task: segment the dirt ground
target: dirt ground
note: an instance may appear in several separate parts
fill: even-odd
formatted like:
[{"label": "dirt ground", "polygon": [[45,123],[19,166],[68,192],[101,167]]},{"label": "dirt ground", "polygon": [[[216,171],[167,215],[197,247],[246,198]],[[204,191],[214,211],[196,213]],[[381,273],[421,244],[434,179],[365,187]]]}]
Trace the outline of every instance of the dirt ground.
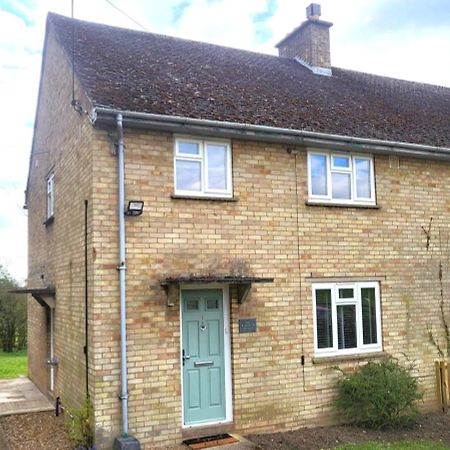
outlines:
[{"label": "dirt ground", "polygon": [[450,446],[450,414],[433,413],[421,416],[416,425],[412,429],[379,431],[365,430],[349,426],[339,426],[304,429],[291,432],[268,434],[261,434],[245,436],[250,440],[259,445],[261,449],[280,450],[313,450],[328,449],[350,443],[361,443],[369,441],[384,442],[392,442],[401,440],[418,441],[428,441],[439,442]]},{"label": "dirt ground", "polygon": [[12,450],[72,450],[75,446],[67,434],[64,424],[64,417],[55,417],[54,412],[40,412],[35,413],[15,415],[0,417],[0,432],[2,432]]},{"label": "dirt ground", "polygon": [[[358,443],[370,441],[385,442],[392,442],[400,440],[425,441],[440,442],[450,446],[450,414],[435,413],[421,416],[414,428],[403,430],[374,431],[360,429],[348,426],[340,426],[313,428],[283,433],[249,435],[247,438],[259,445],[261,449],[274,450],[311,450],[328,449],[349,443]],[[35,413],[0,417],[0,427],[12,450],[72,450],[75,446],[66,433],[63,417],[56,418],[53,412]]]}]

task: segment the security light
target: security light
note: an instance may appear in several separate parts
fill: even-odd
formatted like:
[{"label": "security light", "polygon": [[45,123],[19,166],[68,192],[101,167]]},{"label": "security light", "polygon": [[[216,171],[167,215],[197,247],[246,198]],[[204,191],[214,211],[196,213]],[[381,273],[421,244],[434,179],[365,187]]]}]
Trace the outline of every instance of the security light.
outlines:
[{"label": "security light", "polygon": [[137,216],[141,215],[143,211],[144,203],[143,201],[129,201],[125,214],[127,216]]}]

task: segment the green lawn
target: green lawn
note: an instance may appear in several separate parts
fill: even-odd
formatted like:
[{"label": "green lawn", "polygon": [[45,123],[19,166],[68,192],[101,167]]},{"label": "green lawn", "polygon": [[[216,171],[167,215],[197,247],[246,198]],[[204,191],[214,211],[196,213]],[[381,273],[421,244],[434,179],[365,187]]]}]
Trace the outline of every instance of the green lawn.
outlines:
[{"label": "green lawn", "polygon": [[390,443],[378,443],[372,442],[361,444],[352,444],[339,447],[335,450],[403,450],[448,450],[450,447],[434,442],[422,442],[402,441],[404,442]]},{"label": "green lawn", "polygon": [[26,350],[10,353],[0,352],[0,378],[12,378],[27,374],[27,354]]}]

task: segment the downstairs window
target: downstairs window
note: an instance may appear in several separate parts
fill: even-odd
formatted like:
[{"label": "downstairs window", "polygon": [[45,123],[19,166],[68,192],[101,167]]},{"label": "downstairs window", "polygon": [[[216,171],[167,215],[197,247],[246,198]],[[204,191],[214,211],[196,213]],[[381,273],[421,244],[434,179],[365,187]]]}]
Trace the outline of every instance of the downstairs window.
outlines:
[{"label": "downstairs window", "polygon": [[313,285],[314,317],[314,333],[315,355],[332,356],[336,355],[381,351],[382,347],[381,338],[381,331],[379,285],[377,282],[360,282],[356,283],[322,283]]}]

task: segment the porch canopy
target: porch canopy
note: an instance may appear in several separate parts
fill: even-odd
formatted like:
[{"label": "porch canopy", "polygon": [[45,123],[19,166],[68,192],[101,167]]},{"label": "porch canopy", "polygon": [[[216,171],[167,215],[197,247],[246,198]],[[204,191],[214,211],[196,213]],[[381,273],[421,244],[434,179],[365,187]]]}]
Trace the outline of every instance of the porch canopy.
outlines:
[{"label": "porch canopy", "polygon": [[55,300],[55,296],[56,292],[54,287],[49,286],[45,288],[30,288],[26,287],[13,290],[9,291],[10,293],[19,294],[31,294],[32,296],[42,307],[47,306],[54,309],[56,304]]},{"label": "porch canopy", "polygon": [[236,288],[237,294],[237,299],[239,304],[243,303],[247,298],[253,283],[272,283],[275,278],[265,277],[246,276],[236,275],[188,275],[190,276],[168,277],[161,281],[161,285],[167,292],[170,285],[202,284],[211,284],[216,283],[227,284]]}]

